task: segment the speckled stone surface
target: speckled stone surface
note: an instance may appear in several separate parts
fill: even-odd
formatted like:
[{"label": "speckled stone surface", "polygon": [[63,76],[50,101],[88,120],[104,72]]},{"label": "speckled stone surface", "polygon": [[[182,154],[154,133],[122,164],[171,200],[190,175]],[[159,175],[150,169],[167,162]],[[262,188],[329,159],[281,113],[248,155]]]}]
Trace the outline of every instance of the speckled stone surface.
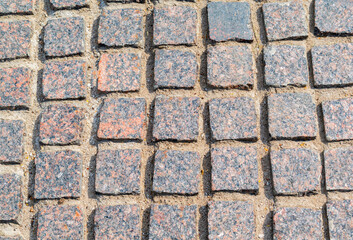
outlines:
[{"label": "speckled stone surface", "polygon": [[71,206],[68,205],[64,206],[48,206],[44,207],[39,211],[38,215],[38,219],[37,240],[58,240],[62,239],[69,240],[79,240],[83,239],[84,226],[83,219],[84,218],[82,210],[77,206]]},{"label": "speckled stone surface", "polygon": [[103,194],[117,195],[120,194],[136,194],[140,192],[140,178],[141,156],[141,151],[136,149],[124,149],[122,150],[99,150],[96,159],[96,169],[95,186],[96,192]]},{"label": "speckled stone surface", "polygon": [[34,9],[34,5],[36,1],[37,0],[10,0],[12,1],[6,0],[0,0],[0,14],[27,14],[32,13]]},{"label": "speckled stone surface", "polygon": [[210,39],[216,41],[241,40],[249,41],[253,40],[253,34],[252,27],[250,19],[251,12],[249,3],[245,2],[210,2],[207,6],[208,17],[209,31]]},{"label": "speckled stone surface", "polygon": [[353,147],[346,148],[339,148],[327,150],[324,152],[325,166],[326,188],[328,190],[353,190],[353,181],[351,176],[353,176]]},{"label": "speckled stone surface", "polygon": [[158,193],[179,194],[186,194],[190,195],[197,194],[198,192],[200,177],[200,169],[201,163],[199,154],[196,152],[187,151],[167,150],[164,151],[158,150],[155,155],[154,167],[153,184],[153,191]]},{"label": "speckled stone surface", "polygon": [[232,98],[212,99],[209,103],[210,124],[212,136],[213,140],[235,140],[257,140],[256,120],[257,116],[256,117],[255,105],[253,99],[246,97],[240,97],[238,98]]},{"label": "speckled stone surface", "polygon": [[238,240],[248,240],[255,239],[255,219],[253,206],[250,202],[242,201],[212,201],[208,203],[209,210],[208,211],[208,239],[213,240],[227,239]]},{"label": "speckled stone surface", "polygon": [[141,74],[141,55],[134,53],[118,53],[116,54],[103,54],[99,62],[98,81],[97,87],[99,91],[104,92],[112,92],[116,91],[121,92],[138,91],[140,88]]},{"label": "speckled stone surface", "polygon": [[104,10],[100,18],[98,32],[98,43],[107,46],[111,47],[118,46],[139,46],[142,44],[143,36],[143,11],[139,9],[129,8],[124,9]]},{"label": "speckled stone surface", "polygon": [[306,86],[308,83],[309,75],[308,68],[308,64],[306,56],[306,50],[304,46],[284,45],[278,46],[270,46],[266,47],[264,51],[265,71],[265,81],[266,85],[274,87],[299,86],[298,87]]},{"label": "speckled stone surface", "polygon": [[270,155],[272,171],[274,190],[275,194],[282,195],[286,195],[310,192],[318,192],[320,189],[321,174],[322,168],[318,153],[312,150],[300,148],[294,149],[283,149],[275,151],[271,151]]},{"label": "speckled stone surface", "polygon": [[306,93],[279,93],[269,95],[268,100],[268,108],[269,134],[272,139],[301,139],[303,140],[315,138],[317,133],[317,122],[316,107],[310,94]]},{"label": "speckled stone surface", "polygon": [[82,60],[70,60],[66,61],[51,61],[46,63],[44,67],[42,83],[43,95],[45,99],[77,99],[85,97],[86,69],[86,62]]},{"label": "speckled stone surface", "polygon": [[30,69],[21,67],[16,68],[4,68],[0,69],[0,108],[9,108],[14,107],[27,108],[30,102],[30,98],[29,87],[31,79],[32,74]]},{"label": "speckled stone surface", "polygon": [[101,109],[99,126],[97,134],[98,138],[103,139],[142,139],[146,123],[145,121],[146,113],[146,103],[145,99],[141,98],[120,98],[118,99],[105,99],[102,109]]},{"label": "speckled stone surface", "polygon": [[196,205],[187,206],[169,205],[152,205],[151,210],[150,220],[149,239],[152,240],[177,239],[180,240],[188,240],[197,239],[196,219],[197,207]]},{"label": "speckled stone surface", "polygon": [[196,40],[197,26],[197,14],[196,9],[188,6],[168,6],[164,7],[154,8],[153,42],[156,45],[165,45],[169,44],[171,45],[186,44],[190,45],[195,44]]},{"label": "speckled stone surface", "polygon": [[258,191],[258,176],[257,153],[257,149],[254,147],[222,147],[220,148],[212,148],[211,151],[212,179],[212,191]]},{"label": "speckled stone surface", "polygon": [[44,29],[44,49],[45,55],[51,57],[60,56],[64,56],[73,55],[81,53],[85,50],[84,41],[85,33],[84,19],[81,17],[68,17],[66,18],[61,18],[48,20],[47,24]]},{"label": "speckled stone surface", "polygon": [[67,9],[78,8],[83,7],[88,5],[88,1],[86,0],[50,0],[50,2],[54,8],[55,9]]},{"label": "speckled stone surface", "polygon": [[198,78],[198,66],[197,61],[196,54],[190,51],[176,50],[156,50],[155,55],[154,78],[154,88],[190,88],[194,87],[195,83]]},{"label": "speckled stone surface", "polygon": [[199,115],[200,107],[201,103],[199,97],[175,97],[157,96],[155,100],[154,116],[153,127],[153,136],[154,140],[166,140],[189,141],[197,140],[199,132]]},{"label": "speckled stone surface", "polygon": [[31,22],[28,20],[20,20],[16,21],[0,21],[0,60],[7,59],[12,59],[28,57],[30,52],[30,44],[32,32],[31,27]]},{"label": "speckled stone surface", "polygon": [[353,2],[350,0],[315,0],[315,27],[322,33],[350,34],[353,34]]},{"label": "speckled stone surface", "polygon": [[329,201],[327,204],[327,212],[329,228],[330,240],[334,240],[353,239],[353,200],[343,200],[341,201]]},{"label": "speckled stone surface", "polygon": [[273,239],[276,240],[289,239],[312,240],[323,239],[323,234],[322,227],[323,229],[322,218],[322,214],[321,210],[316,210],[305,208],[297,208],[287,207],[285,208],[277,208],[274,213],[273,219],[274,225]]},{"label": "speckled stone surface", "polygon": [[293,39],[298,38],[307,37],[308,33],[308,27],[306,21],[304,7],[300,1],[289,1],[291,2],[279,3],[265,3],[263,6],[264,19],[267,36],[268,40],[271,41],[287,39]]},{"label": "speckled stone surface", "polygon": [[24,239],[20,236],[16,236],[10,237],[0,236],[0,240],[22,240]]},{"label": "speckled stone surface", "polygon": [[94,220],[95,222],[95,229],[94,227],[95,235],[95,239],[104,240],[119,239],[123,239],[140,240],[140,209],[138,205],[117,205],[115,206],[105,206],[99,207],[96,211]]},{"label": "speckled stone surface", "polygon": [[81,142],[81,137],[83,130],[83,125],[85,117],[84,110],[81,108],[68,104],[61,104],[59,105],[50,105],[45,108],[44,109],[41,114],[39,129],[39,139],[42,144],[51,145],[57,145],[80,144]]},{"label": "speckled stone surface", "polygon": [[19,120],[10,120],[0,119],[0,163],[21,163],[22,161],[24,149],[24,141],[23,137],[25,133],[25,126],[23,121]]},{"label": "speckled stone surface", "polygon": [[253,63],[252,54],[248,46],[213,46],[208,48],[207,57],[207,72],[208,84],[213,87],[224,88],[236,88],[245,89],[252,88],[254,83],[253,74]]},{"label": "speckled stone surface", "polygon": [[80,197],[81,189],[82,159],[82,154],[78,152],[69,150],[64,151],[48,152],[40,152],[35,160],[35,178],[34,197],[37,199],[48,199],[71,198],[76,198]]},{"label": "speckled stone surface", "polygon": [[21,189],[22,184],[21,177],[15,174],[0,174],[0,186],[1,184],[0,193],[0,222],[9,222],[7,221],[15,222],[17,221],[21,213],[23,202],[22,194]]},{"label": "speckled stone surface", "polygon": [[342,86],[353,85],[353,44],[335,44],[333,45],[326,45],[316,46],[311,49],[312,55],[314,78],[314,82],[315,86],[320,87],[327,87]]},{"label": "speckled stone surface", "polygon": [[348,140],[353,139],[353,98],[347,98],[343,99],[336,100],[323,102],[322,104],[325,132],[326,139],[329,141],[333,141]]}]

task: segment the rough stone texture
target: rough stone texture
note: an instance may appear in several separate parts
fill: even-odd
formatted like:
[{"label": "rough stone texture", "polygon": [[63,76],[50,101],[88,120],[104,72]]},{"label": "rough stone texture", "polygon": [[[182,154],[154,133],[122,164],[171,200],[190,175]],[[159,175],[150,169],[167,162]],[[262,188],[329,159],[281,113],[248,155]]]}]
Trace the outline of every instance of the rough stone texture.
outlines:
[{"label": "rough stone texture", "polygon": [[197,32],[197,14],[196,9],[186,6],[165,6],[167,7],[155,8],[154,11],[153,42],[156,45],[165,45],[169,44],[171,45],[186,44],[190,45],[195,44],[196,40]]},{"label": "rough stone texture", "polygon": [[0,21],[0,60],[9,59],[21,58],[28,57],[30,52],[30,44],[32,32],[31,27],[31,22],[27,20],[20,20],[16,21],[12,21],[8,22]]},{"label": "rough stone texture", "polygon": [[348,148],[339,148],[327,150],[324,153],[325,165],[326,187],[327,190],[353,190],[353,181],[351,176],[353,176],[353,146]]},{"label": "rough stone texture", "polygon": [[279,46],[270,46],[266,47],[264,51],[265,71],[265,81],[266,85],[274,87],[299,86],[307,86],[309,77],[308,66],[306,55],[306,51],[304,46],[284,45]]},{"label": "rough stone texture", "polygon": [[285,208],[277,208],[275,212],[273,217],[274,225],[274,240],[287,239],[299,239],[303,240],[305,239],[310,240],[323,239],[323,234],[322,230],[323,226],[322,221],[322,214],[320,210],[316,210],[304,208],[293,208],[287,207]]},{"label": "rough stone texture", "polygon": [[20,236],[16,236],[10,237],[0,236],[0,240],[22,240],[24,239]]},{"label": "rough stone texture", "polygon": [[27,108],[30,103],[30,95],[29,90],[31,78],[31,70],[27,68],[19,67],[17,68],[4,68],[0,69],[0,108],[9,108],[14,107]]},{"label": "rough stone texture", "polygon": [[321,174],[322,168],[318,153],[308,149],[298,148],[294,149],[283,149],[276,151],[271,151],[270,157],[271,161],[274,190],[275,194],[281,195],[284,194],[293,194],[311,192],[318,192],[320,189]]},{"label": "rough stone texture", "polygon": [[74,99],[85,98],[86,68],[86,62],[81,60],[70,60],[68,61],[55,61],[47,62],[44,67],[42,85],[44,98],[49,100],[60,99]]},{"label": "rough stone texture", "polygon": [[211,240],[221,239],[244,240],[248,240],[255,239],[255,221],[254,210],[252,204],[248,202],[238,201],[230,202],[232,201],[212,201],[208,203],[209,210],[208,213],[208,225],[209,223],[208,232],[209,233],[208,238]]},{"label": "rough stone texture", "polygon": [[253,40],[253,34],[251,22],[250,17],[250,7],[249,3],[245,2],[210,2],[207,7],[210,39],[216,41],[241,40],[249,41]]},{"label": "rough stone texture", "polygon": [[151,210],[150,220],[149,239],[154,240],[171,239],[186,240],[197,239],[196,218],[197,209],[196,205],[187,206],[167,205],[152,205]]},{"label": "rough stone texture", "polygon": [[61,104],[59,105],[49,105],[42,111],[41,116],[39,130],[39,139],[42,144],[51,145],[57,145],[80,144],[81,142],[81,137],[83,130],[83,124],[85,116],[83,108],[76,107],[68,104]]},{"label": "rough stone texture", "polygon": [[96,171],[95,186],[96,192],[103,194],[117,195],[120,194],[135,194],[140,192],[140,178],[141,156],[141,151],[136,149],[126,149],[122,150],[100,150],[97,155],[96,162]]},{"label": "rough stone texture", "polygon": [[126,3],[143,3],[146,1],[144,0],[107,0],[107,2],[111,2]]},{"label": "rough stone texture", "polygon": [[198,192],[200,177],[200,167],[201,163],[199,154],[196,152],[187,151],[165,150],[166,151],[157,150],[155,157],[154,165],[153,186],[153,191],[158,193],[179,194],[186,194],[190,195],[197,194]]},{"label": "rough stone texture", "polygon": [[58,240],[62,239],[79,240],[83,239],[83,225],[84,227],[83,219],[83,215],[82,211],[79,207],[75,206],[47,206],[42,208],[39,212],[38,219],[37,240]]},{"label": "rough stone texture", "polygon": [[210,123],[212,138],[216,140],[235,140],[257,140],[256,120],[257,116],[256,115],[255,105],[253,99],[246,97],[240,97],[238,98],[234,98],[212,99],[209,103]]},{"label": "rough stone texture", "polygon": [[143,36],[143,11],[139,9],[129,8],[124,9],[104,10],[100,18],[99,26],[98,31],[98,43],[111,47],[118,46],[139,46],[142,44]]},{"label": "rough stone texture", "polygon": [[268,40],[271,41],[287,39],[293,39],[298,38],[307,37],[308,33],[308,27],[306,21],[304,7],[300,1],[289,1],[291,2],[279,3],[265,3],[263,6],[264,19],[266,30]]},{"label": "rough stone texture", "polygon": [[10,120],[0,119],[0,163],[21,163],[22,161],[24,149],[24,141],[23,137],[25,133],[25,126],[23,121],[19,120]]},{"label": "rough stone texture", "polygon": [[105,99],[102,109],[101,109],[99,126],[97,134],[98,138],[103,139],[142,139],[146,123],[145,124],[146,110],[146,103],[145,99],[141,98],[120,98],[118,99]]},{"label": "rough stone texture", "polygon": [[353,2],[350,0],[315,0],[315,27],[322,33],[348,34],[353,34]]},{"label": "rough stone texture", "polygon": [[34,197],[37,199],[48,199],[71,198],[79,198],[81,193],[82,155],[78,152],[67,150],[66,151],[46,152],[40,152],[35,160],[35,178]]},{"label": "rough stone texture", "polygon": [[194,87],[195,83],[198,78],[198,68],[197,59],[195,53],[190,51],[176,50],[157,50],[155,53],[154,80],[154,84],[155,88],[190,88]]},{"label": "rough stone texture", "polygon": [[84,43],[85,32],[84,19],[81,17],[68,17],[66,18],[52,19],[48,21],[44,31],[44,51],[46,55],[50,57],[61,56],[65,56],[83,53],[85,48]]},{"label": "rough stone texture", "polygon": [[254,147],[223,147],[221,148],[212,148],[211,151],[212,179],[212,191],[258,191],[258,177],[257,154],[257,149]]},{"label": "rough stone texture", "polygon": [[0,222],[9,222],[7,221],[15,222],[17,221],[21,212],[23,204],[23,201],[21,189],[22,184],[21,177],[15,174],[0,174],[0,187],[1,185],[0,192]]},{"label": "rough stone texture", "polygon": [[98,83],[97,87],[99,91],[104,92],[112,92],[116,91],[121,92],[137,91],[140,89],[141,73],[141,58],[140,54],[132,53],[119,53],[115,54],[103,54],[99,62]]},{"label": "rough stone texture", "polygon": [[224,88],[236,88],[245,89],[252,88],[254,83],[253,74],[253,63],[252,54],[248,46],[213,46],[208,48],[207,59],[207,72],[208,84],[213,87]]},{"label": "rough stone texture", "polygon": [[140,226],[139,222],[140,214],[140,209],[138,205],[117,205],[115,206],[107,206],[99,207],[96,211],[94,220],[95,222],[95,229],[94,227],[95,235],[95,239],[99,240],[122,239],[140,240]]},{"label": "rough stone texture", "polygon": [[50,2],[54,8],[55,9],[67,9],[78,8],[83,7],[88,5],[88,1],[86,0],[50,0]]},{"label": "rough stone texture", "polygon": [[5,14],[27,14],[32,13],[34,9],[34,5],[36,1],[37,0],[10,0],[12,1],[6,0],[0,0],[0,15]]},{"label": "rough stone texture", "polygon": [[277,94],[273,94],[268,97],[268,102],[269,134],[272,139],[312,139],[316,137],[317,131],[317,124],[316,107],[310,94],[306,93],[279,93]]},{"label": "rough stone texture", "polygon": [[335,44],[333,45],[328,45],[316,46],[311,49],[312,55],[314,78],[314,82],[315,86],[320,87],[324,87],[345,86],[353,84],[353,44]]},{"label": "rough stone texture", "polygon": [[328,222],[329,226],[330,240],[353,239],[353,200],[344,200],[342,201],[331,201],[327,203],[327,210]]},{"label": "rough stone texture", "polygon": [[189,141],[197,140],[199,132],[199,117],[200,105],[201,103],[199,97],[175,97],[157,96],[155,100],[154,118],[153,127],[153,138],[156,140],[166,140]]},{"label": "rough stone texture", "polygon": [[353,98],[345,98],[347,99],[342,99],[324,102],[322,104],[324,122],[326,139],[329,141],[335,141],[348,140],[353,139]]}]

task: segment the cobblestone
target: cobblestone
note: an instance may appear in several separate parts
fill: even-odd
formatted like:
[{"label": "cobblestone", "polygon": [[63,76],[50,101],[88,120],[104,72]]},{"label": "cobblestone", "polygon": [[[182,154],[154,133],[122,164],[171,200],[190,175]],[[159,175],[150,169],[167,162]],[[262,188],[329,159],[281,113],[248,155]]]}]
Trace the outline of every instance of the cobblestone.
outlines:
[{"label": "cobblestone", "polygon": [[62,104],[60,105],[50,105],[46,108],[42,112],[40,120],[39,133],[40,143],[48,145],[60,145],[77,144],[81,144],[81,136],[83,131],[84,113],[84,109],[67,104]]},{"label": "cobblestone", "polygon": [[308,35],[308,27],[305,18],[305,13],[304,8],[301,1],[289,1],[291,2],[279,3],[266,3],[263,5],[264,19],[268,41],[272,41],[288,39],[293,39],[305,37]]},{"label": "cobblestone", "polygon": [[200,99],[196,97],[185,98],[179,97],[172,97],[158,96],[155,100],[155,107],[153,127],[153,136],[155,140],[167,140],[188,141],[192,141],[197,139],[199,132],[199,123]]},{"label": "cobblestone", "polygon": [[197,152],[185,151],[168,150],[164,151],[158,150],[155,156],[155,161],[153,181],[153,191],[158,193],[177,194],[186,194],[190,195],[197,194],[199,185],[200,175],[200,157]]},{"label": "cobblestone", "polygon": [[24,239],[20,236],[17,236],[11,237],[0,236],[0,240],[22,240]]},{"label": "cobblestone", "polygon": [[155,54],[154,83],[155,88],[190,88],[194,87],[197,79],[198,67],[196,55],[192,51],[170,50],[157,50]]},{"label": "cobblestone", "polygon": [[28,57],[30,53],[30,43],[32,34],[31,23],[29,20],[19,20],[17,21],[5,21],[7,22],[1,21],[0,24],[0,60],[21,58]]},{"label": "cobblestone", "polygon": [[348,140],[353,139],[353,98],[345,98],[347,99],[342,99],[330,101],[323,102],[322,105],[324,122],[326,139],[329,141],[335,141]]},{"label": "cobblestone", "polygon": [[50,2],[54,8],[55,9],[67,9],[80,8],[88,5],[88,1],[86,0],[50,0]]},{"label": "cobblestone", "polygon": [[275,212],[273,217],[274,225],[274,239],[321,239],[323,238],[322,229],[322,214],[320,210],[316,210],[305,208],[277,208]]},{"label": "cobblestone", "polygon": [[315,139],[317,132],[317,124],[316,107],[310,94],[306,93],[280,93],[276,94],[273,94],[268,97],[268,102],[269,134],[272,139]]},{"label": "cobblestone", "polygon": [[252,147],[225,147],[221,148],[212,148],[211,151],[212,179],[212,191],[258,191],[258,176],[257,157],[257,153],[256,148]]},{"label": "cobblestone", "polygon": [[134,149],[125,149],[123,150],[100,150],[97,155],[96,162],[96,169],[95,188],[98,193],[115,195],[122,194],[136,194],[140,193],[140,177],[141,155],[141,151]]},{"label": "cobblestone", "polygon": [[98,33],[98,43],[105,45],[109,47],[120,46],[140,46],[142,42],[143,38],[143,11],[139,9],[129,8],[124,9],[104,10],[100,18]]},{"label": "cobblestone", "polygon": [[0,119],[0,163],[21,163],[23,158],[24,148],[24,142],[25,126],[23,121],[19,120],[10,120]]},{"label": "cobblestone", "polygon": [[43,208],[39,211],[38,218],[37,240],[52,239],[64,239],[79,240],[83,238],[83,212],[79,207],[75,206],[48,206]]},{"label": "cobblestone", "polygon": [[129,140],[138,139],[142,139],[145,126],[146,104],[145,99],[141,98],[121,98],[117,99],[105,99],[100,115],[100,119],[98,131],[97,136],[101,139],[131,139]]},{"label": "cobblestone", "polygon": [[0,186],[1,184],[0,193],[0,222],[6,222],[10,221],[12,222],[16,222],[20,216],[23,204],[22,189],[22,181],[20,176],[13,174],[0,174]]},{"label": "cobblestone", "polygon": [[35,164],[36,168],[35,173],[35,180],[34,197],[37,199],[48,199],[71,198],[78,198],[81,194],[81,185],[82,163],[82,155],[78,152],[67,150],[68,151],[45,152],[40,152],[35,160]]},{"label": "cobblestone", "polygon": [[207,58],[207,72],[208,84],[213,87],[222,88],[236,88],[245,89],[252,88],[254,83],[253,74],[253,63],[252,54],[250,50],[247,46],[213,46],[208,49]]},{"label": "cobblestone", "polygon": [[116,206],[103,206],[98,208],[95,214],[95,219],[94,217],[95,225],[95,238],[103,240],[114,239],[125,239],[140,240],[140,232],[139,215],[140,209],[138,205],[118,205]]},{"label": "cobblestone", "polygon": [[67,61],[55,61],[47,62],[45,66],[44,65],[42,86],[43,88],[43,94],[44,98],[49,100],[62,99],[77,99],[85,97],[86,69],[86,62],[81,60],[71,60]]},{"label": "cobblestone", "polygon": [[308,149],[282,149],[277,151],[271,151],[271,160],[272,172],[273,178],[274,190],[276,194],[293,194],[309,192],[318,192],[320,189],[321,174],[322,168],[318,153]]},{"label": "cobblestone", "polygon": [[209,231],[209,236],[208,236],[210,240],[220,239],[249,240],[255,238],[255,221],[254,210],[252,204],[248,202],[234,201],[235,202],[227,201],[213,201],[208,203],[209,211],[208,215]]},{"label": "cobblestone", "polygon": [[353,44],[335,44],[333,45],[328,45],[316,46],[312,48],[313,69],[314,73],[314,82],[315,86],[320,87],[324,87],[345,86],[353,84]]},{"label": "cobblestone", "polygon": [[283,45],[279,46],[269,46],[264,50],[265,70],[265,79],[266,85],[273,87],[278,87],[295,86],[302,87],[308,85],[309,74],[308,69],[308,65],[306,57],[305,47],[301,46],[287,45]]},{"label": "cobblestone", "polygon": [[331,201],[327,203],[327,211],[328,221],[329,227],[330,239],[334,240],[343,239],[353,239],[353,228],[352,224],[353,220],[353,200],[344,200],[342,201]]},{"label": "cobblestone", "polygon": [[185,240],[188,239],[196,239],[197,235],[196,224],[196,213],[197,209],[195,205],[187,206],[165,205],[152,205],[151,210],[149,237],[150,240],[175,239]]},{"label": "cobblestone", "polygon": [[348,148],[339,148],[327,150],[324,152],[325,166],[326,186],[327,190],[353,190],[353,181],[350,179],[353,174],[353,147]]},{"label": "cobblestone", "polygon": [[249,41],[253,41],[253,34],[251,22],[250,17],[250,7],[249,3],[245,2],[210,2],[207,7],[208,13],[209,30],[210,34],[210,39],[216,41],[240,40]]},{"label": "cobblestone", "polygon": [[11,1],[5,0],[0,0],[0,14],[28,14],[33,13],[34,7],[36,1],[34,0],[15,0]]}]

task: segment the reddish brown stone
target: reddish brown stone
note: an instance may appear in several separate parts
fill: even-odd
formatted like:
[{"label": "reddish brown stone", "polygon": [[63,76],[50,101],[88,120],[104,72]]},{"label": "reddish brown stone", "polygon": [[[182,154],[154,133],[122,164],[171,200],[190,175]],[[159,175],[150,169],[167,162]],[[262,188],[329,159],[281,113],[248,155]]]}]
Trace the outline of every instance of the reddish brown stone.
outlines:
[{"label": "reddish brown stone", "polygon": [[353,239],[353,200],[343,200],[341,201],[329,201],[327,204],[327,212],[329,228],[330,240],[344,240]]},{"label": "reddish brown stone", "polygon": [[24,139],[23,137],[25,133],[25,126],[23,121],[19,120],[8,120],[0,119],[0,163],[21,163],[22,161],[24,149]]},{"label": "reddish brown stone", "polygon": [[88,2],[87,0],[50,0],[50,2],[55,9],[67,9],[78,8],[82,7],[87,6]]},{"label": "reddish brown stone", "polygon": [[27,14],[32,13],[34,9],[34,5],[36,2],[36,0],[10,0],[12,1],[6,0],[0,0],[0,14]]},{"label": "reddish brown stone", "polygon": [[1,185],[0,192],[0,222],[10,222],[8,221],[16,222],[18,219],[22,209],[23,204],[23,200],[21,190],[22,186],[21,177],[17,175],[13,174],[2,174],[0,177],[0,187]]}]

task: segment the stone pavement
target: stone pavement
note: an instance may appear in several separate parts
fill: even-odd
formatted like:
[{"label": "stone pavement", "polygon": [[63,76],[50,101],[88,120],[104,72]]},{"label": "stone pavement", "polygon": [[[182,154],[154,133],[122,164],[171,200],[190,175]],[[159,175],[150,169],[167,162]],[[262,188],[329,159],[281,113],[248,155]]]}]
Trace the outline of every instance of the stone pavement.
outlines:
[{"label": "stone pavement", "polygon": [[164,0],[0,0],[0,240],[23,239],[257,239],[353,239],[353,0],[232,0],[222,1],[192,0],[188,1]]}]

